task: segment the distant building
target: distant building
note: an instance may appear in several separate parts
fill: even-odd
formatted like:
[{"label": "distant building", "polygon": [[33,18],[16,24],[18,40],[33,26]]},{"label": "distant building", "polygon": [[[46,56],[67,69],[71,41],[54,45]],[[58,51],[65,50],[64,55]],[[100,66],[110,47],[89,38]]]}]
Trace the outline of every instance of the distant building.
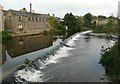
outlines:
[{"label": "distant building", "polygon": [[41,14],[28,12],[24,12],[12,10],[7,10],[9,11],[4,11],[5,21],[5,26],[6,30],[8,30],[14,33],[15,34],[20,34],[35,33],[45,31],[47,31],[51,29],[49,24],[48,21],[48,15],[46,14]]},{"label": "distant building", "polygon": [[108,23],[108,19],[97,19],[96,21],[96,25],[106,25]]},{"label": "distant building", "polygon": [[118,17],[120,20],[120,0],[118,3]]},{"label": "distant building", "polygon": [[1,32],[4,28],[4,24],[3,13],[3,8],[0,4],[0,30]]}]

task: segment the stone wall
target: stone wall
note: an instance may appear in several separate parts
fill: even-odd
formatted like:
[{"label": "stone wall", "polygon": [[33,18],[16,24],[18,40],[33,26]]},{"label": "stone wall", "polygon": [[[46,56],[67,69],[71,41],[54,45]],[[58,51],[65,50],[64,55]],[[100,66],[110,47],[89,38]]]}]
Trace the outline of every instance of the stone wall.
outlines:
[{"label": "stone wall", "polygon": [[5,27],[6,29],[11,31],[12,32],[14,33],[12,34],[20,34],[24,35],[22,34],[33,33],[38,33],[43,31],[47,31],[51,29],[51,28],[48,22],[48,15],[42,14],[44,15],[37,14],[37,16],[33,14],[33,15],[29,13],[28,14],[26,13],[25,17],[23,14],[22,15],[20,11],[16,12],[19,14],[17,15],[18,14],[14,14],[14,12],[8,11],[3,13],[5,14]]},{"label": "stone wall", "polygon": [[2,12],[3,8],[0,4],[0,31],[2,31],[4,27],[3,20],[3,10]]},{"label": "stone wall", "polygon": [[120,0],[118,3],[118,17],[120,20]]}]

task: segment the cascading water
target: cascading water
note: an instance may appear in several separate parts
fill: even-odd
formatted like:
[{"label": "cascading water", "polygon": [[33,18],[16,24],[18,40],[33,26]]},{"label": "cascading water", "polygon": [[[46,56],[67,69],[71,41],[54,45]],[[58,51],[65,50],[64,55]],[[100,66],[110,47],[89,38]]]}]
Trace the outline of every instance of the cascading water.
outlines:
[{"label": "cascading water", "polygon": [[79,38],[81,34],[79,33],[77,34],[76,34],[72,36],[68,39],[66,43],[63,44],[67,45],[69,46],[64,46],[64,45],[62,46],[54,52],[54,54],[49,55],[42,57],[37,58],[30,66],[26,66],[26,67],[20,70],[16,71],[14,75],[16,83],[17,82],[22,82],[26,81],[33,82],[41,82],[46,81],[46,78],[44,78],[44,74],[42,73],[42,69],[46,68],[48,64],[54,63],[58,63],[62,60],[59,60],[64,57],[70,56],[69,53],[70,50],[75,49],[71,47],[75,45],[74,41],[78,39]]}]

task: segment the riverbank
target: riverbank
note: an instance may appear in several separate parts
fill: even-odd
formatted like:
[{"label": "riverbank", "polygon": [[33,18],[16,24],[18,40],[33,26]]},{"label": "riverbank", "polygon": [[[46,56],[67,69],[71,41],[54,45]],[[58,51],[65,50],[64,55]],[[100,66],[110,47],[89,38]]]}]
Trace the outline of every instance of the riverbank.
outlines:
[{"label": "riverbank", "polygon": [[119,50],[120,52],[118,44],[119,46],[120,44],[120,43],[117,42],[113,47],[109,49],[110,50],[105,49],[101,57],[100,63],[105,67],[105,69],[106,73],[109,78],[109,80],[113,82],[113,84],[119,84],[120,82],[120,55]]}]

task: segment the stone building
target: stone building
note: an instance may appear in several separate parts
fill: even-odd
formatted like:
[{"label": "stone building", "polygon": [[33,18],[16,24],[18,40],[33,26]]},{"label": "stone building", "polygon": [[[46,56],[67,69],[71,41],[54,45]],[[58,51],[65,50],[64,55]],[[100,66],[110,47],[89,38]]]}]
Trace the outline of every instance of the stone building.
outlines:
[{"label": "stone building", "polygon": [[118,3],[118,17],[120,20],[120,0]]},{"label": "stone building", "polygon": [[2,23],[4,23],[3,16],[3,8],[0,4],[0,30],[1,32],[4,28],[4,24]]},{"label": "stone building", "polygon": [[108,23],[108,19],[97,19],[96,21],[96,25],[106,25]]},{"label": "stone building", "polygon": [[20,35],[29,34],[39,33],[41,32],[50,30],[51,28],[48,22],[48,15],[46,14],[41,14],[29,12],[24,12],[12,10],[7,10],[9,11],[4,11],[5,21],[5,29],[12,32],[13,34],[18,35],[16,34]]}]

